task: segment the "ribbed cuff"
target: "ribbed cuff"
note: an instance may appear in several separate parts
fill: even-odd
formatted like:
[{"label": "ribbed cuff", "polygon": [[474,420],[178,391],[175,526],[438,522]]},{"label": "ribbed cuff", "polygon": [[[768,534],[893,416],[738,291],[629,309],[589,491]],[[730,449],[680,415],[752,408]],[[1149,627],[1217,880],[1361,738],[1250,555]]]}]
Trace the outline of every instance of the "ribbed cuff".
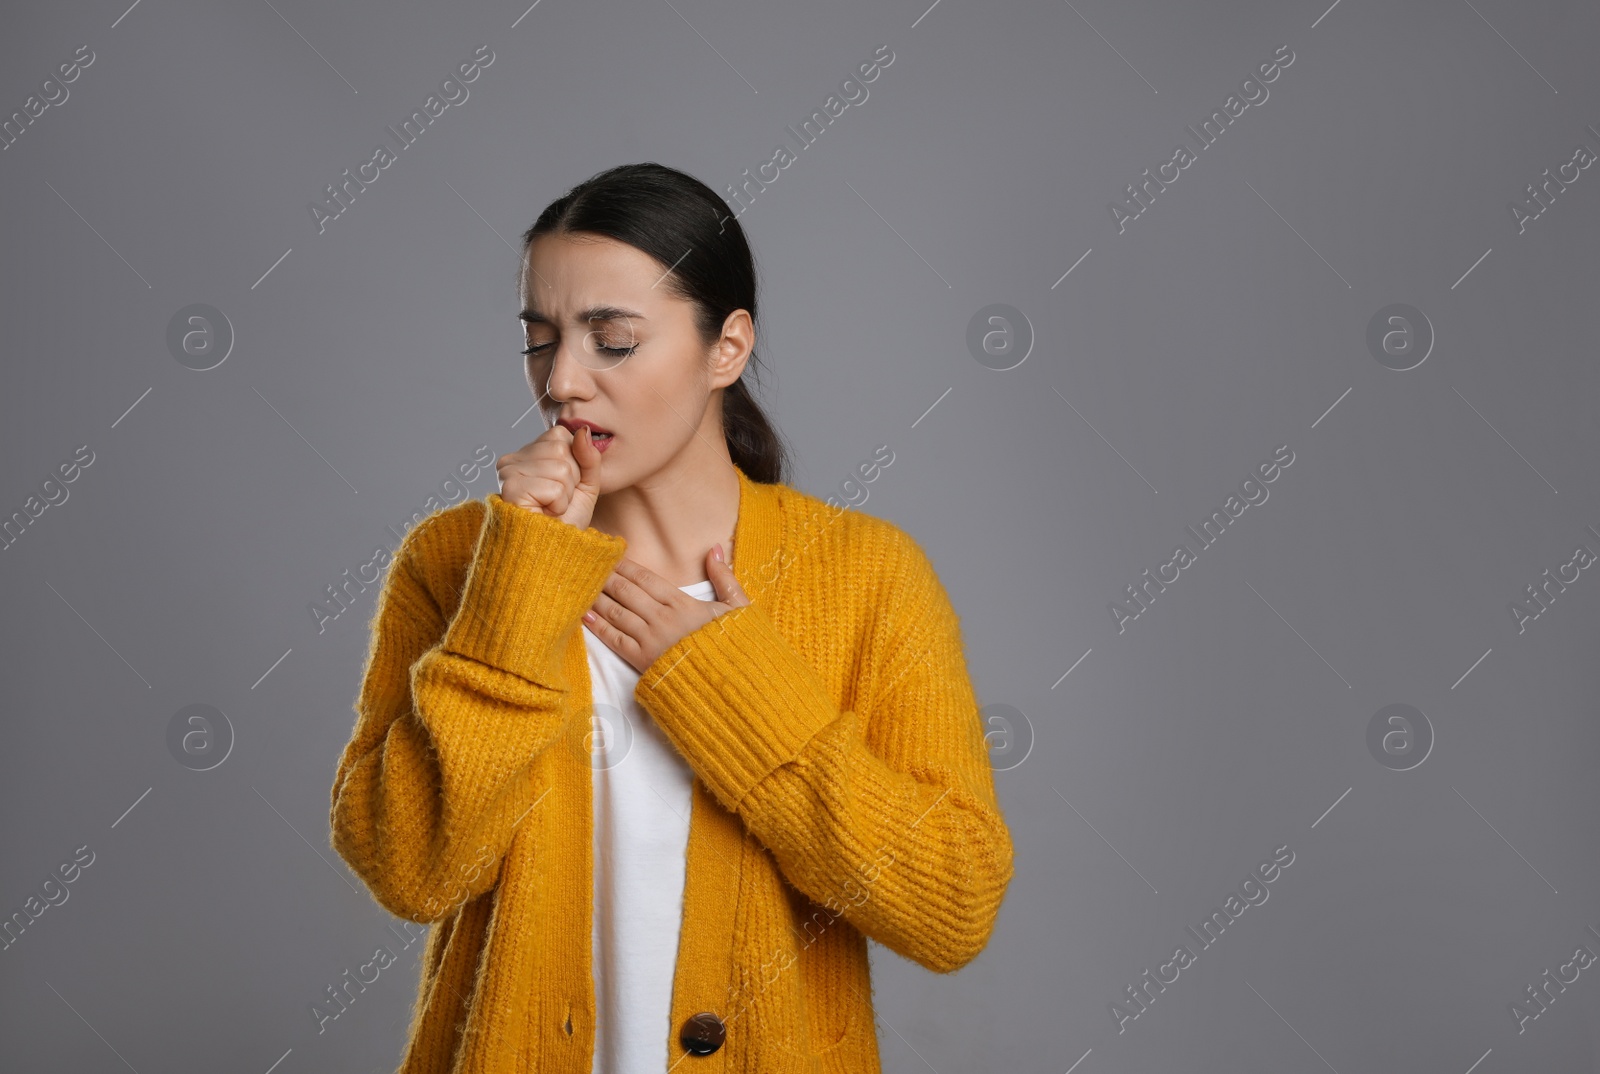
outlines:
[{"label": "ribbed cuff", "polygon": [[749,792],[774,770],[794,760],[814,735],[840,716],[818,674],[783,637],[759,605],[753,604],[729,611],[696,629],[665,651],[641,676],[633,694],[720,802],[733,812]]},{"label": "ribbed cuff", "polygon": [[561,659],[556,646],[580,625],[582,613],[593,604],[626,548],[625,539],[590,528],[581,529],[560,519],[505,502],[498,493],[491,493],[459,608],[442,641],[442,648],[540,684],[552,685]]}]

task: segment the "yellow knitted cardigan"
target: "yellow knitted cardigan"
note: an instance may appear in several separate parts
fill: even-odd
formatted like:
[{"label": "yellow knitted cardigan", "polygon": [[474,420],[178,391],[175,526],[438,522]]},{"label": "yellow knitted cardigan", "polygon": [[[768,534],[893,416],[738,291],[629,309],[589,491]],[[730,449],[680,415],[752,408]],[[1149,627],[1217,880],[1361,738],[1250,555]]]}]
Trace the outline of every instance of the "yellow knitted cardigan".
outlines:
[{"label": "yellow knitted cardigan", "polygon": [[[923,549],[890,522],[827,504],[788,485],[755,482],[741,470],[732,569],[753,604],[724,613],[678,641],[645,670],[633,695],[694,771],[682,921],[667,1034],[673,1074],[880,1071],[866,937],[939,974],[958,970],[986,947],[1013,870],[1011,838],[999,807],[957,617]],[[516,507],[494,493],[435,512],[408,532],[389,566],[373,618],[352,736],[338,760],[331,796],[331,845],[390,913],[430,925],[418,993],[400,1074],[590,1073],[593,1061],[591,691],[581,619],[626,551],[625,539]]]}]

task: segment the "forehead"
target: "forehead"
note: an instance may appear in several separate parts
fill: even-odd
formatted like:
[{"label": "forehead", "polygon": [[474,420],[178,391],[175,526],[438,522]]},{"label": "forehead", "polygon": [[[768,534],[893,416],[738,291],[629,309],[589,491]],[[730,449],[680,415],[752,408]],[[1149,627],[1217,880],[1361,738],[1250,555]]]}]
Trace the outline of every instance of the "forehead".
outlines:
[{"label": "forehead", "polygon": [[523,320],[584,322],[609,315],[619,318],[623,313],[645,318],[669,299],[665,288],[657,286],[666,271],[655,259],[634,247],[598,235],[543,235],[535,239],[524,255],[521,278]]}]

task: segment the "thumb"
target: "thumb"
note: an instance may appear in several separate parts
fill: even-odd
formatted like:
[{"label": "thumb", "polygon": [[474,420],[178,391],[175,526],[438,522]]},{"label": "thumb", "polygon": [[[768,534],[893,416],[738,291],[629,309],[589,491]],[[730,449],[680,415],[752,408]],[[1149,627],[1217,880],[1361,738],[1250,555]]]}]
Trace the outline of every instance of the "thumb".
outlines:
[{"label": "thumb", "polygon": [[715,598],[718,602],[727,603],[736,607],[751,603],[730,566],[720,555],[722,548],[720,543],[707,553],[707,575],[714,585]]},{"label": "thumb", "polygon": [[598,496],[601,477],[601,463],[602,453],[592,442],[587,427],[582,427],[572,442],[572,452],[580,470],[576,491],[591,496]]}]

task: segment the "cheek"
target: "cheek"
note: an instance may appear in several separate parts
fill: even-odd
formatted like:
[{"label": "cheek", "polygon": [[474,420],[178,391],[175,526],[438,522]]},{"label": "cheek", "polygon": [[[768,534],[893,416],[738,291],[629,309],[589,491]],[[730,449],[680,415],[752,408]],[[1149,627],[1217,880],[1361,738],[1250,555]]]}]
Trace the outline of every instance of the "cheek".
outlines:
[{"label": "cheek", "polygon": [[663,448],[680,445],[694,436],[705,402],[703,394],[697,394],[694,386],[669,377],[653,376],[647,380],[643,378],[621,385],[610,392],[614,412],[638,438]]},{"label": "cheek", "polygon": [[531,356],[525,356],[523,366],[524,378],[530,389],[542,397],[548,381],[548,362],[542,362]]}]

